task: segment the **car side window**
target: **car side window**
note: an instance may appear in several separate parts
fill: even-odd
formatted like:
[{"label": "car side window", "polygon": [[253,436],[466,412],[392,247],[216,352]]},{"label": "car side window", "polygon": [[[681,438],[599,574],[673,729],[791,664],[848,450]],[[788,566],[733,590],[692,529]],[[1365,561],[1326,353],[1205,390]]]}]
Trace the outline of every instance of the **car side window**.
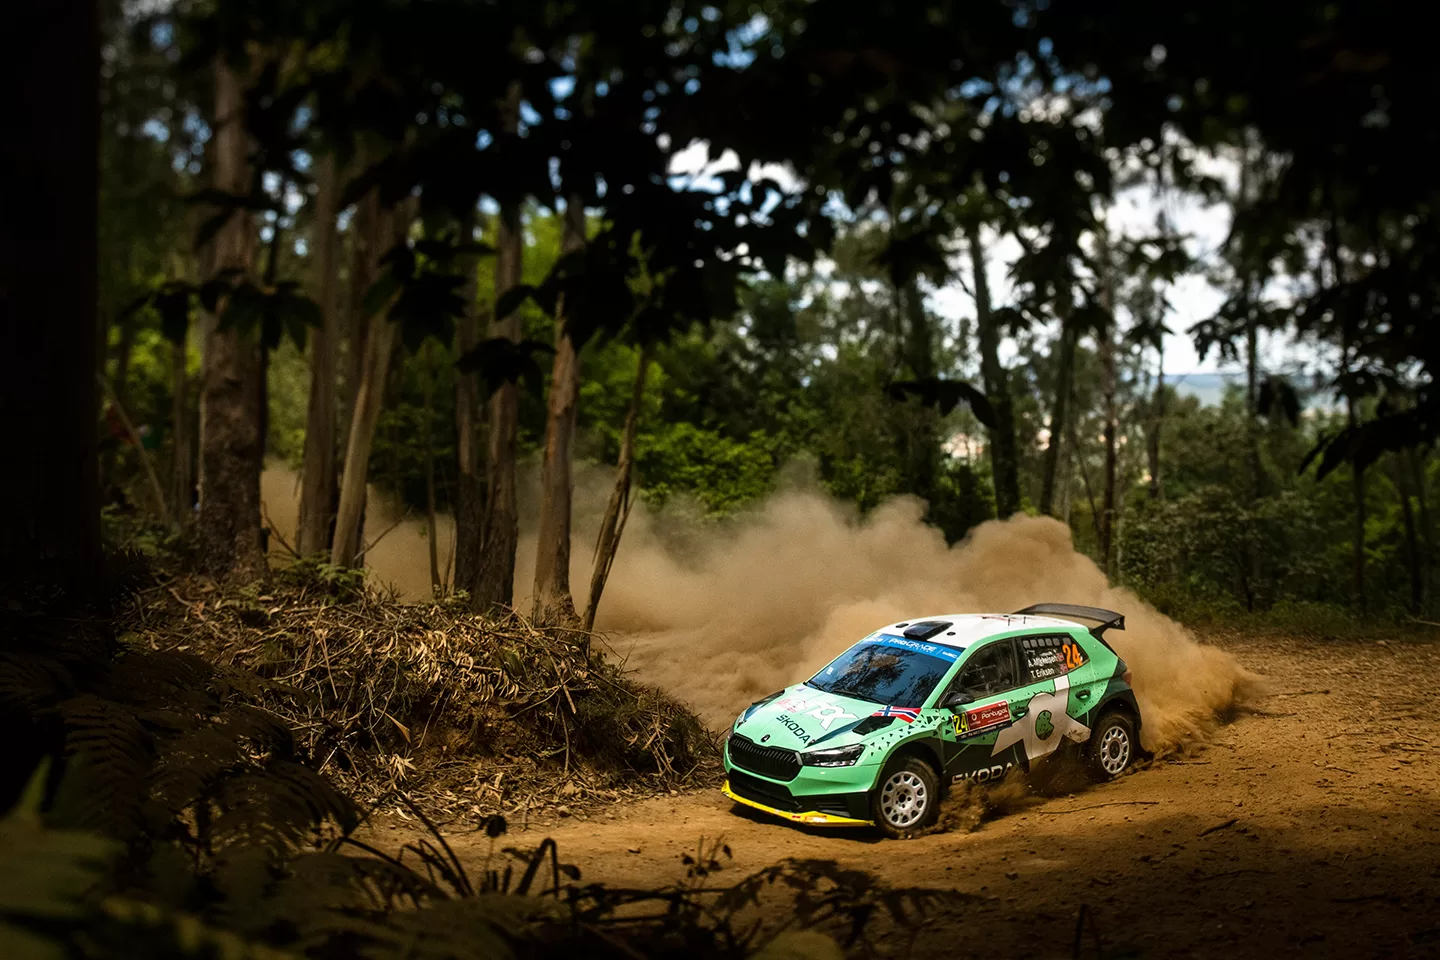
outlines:
[{"label": "car side window", "polygon": [[1083,665],[1088,661],[1082,647],[1072,636],[1062,634],[1019,638],[1021,664],[1029,682],[1037,682],[1057,677]]},{"label": "car side window", "polygon": [[1014,646],[1010,640],[1002,640],[988,645],[975,652],[961,669],[951,687],[951,691],[963,691],[977,698],[993,695],[1019,687],[1021,683],[1014,654]]}]

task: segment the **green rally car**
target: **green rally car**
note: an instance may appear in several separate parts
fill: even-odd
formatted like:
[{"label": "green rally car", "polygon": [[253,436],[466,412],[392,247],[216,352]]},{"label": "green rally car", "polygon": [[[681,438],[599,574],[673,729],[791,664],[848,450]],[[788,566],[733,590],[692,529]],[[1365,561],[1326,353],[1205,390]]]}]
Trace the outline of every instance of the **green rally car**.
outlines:
[{"label": "green rally car", "polygon": [[[996,781],[1014,766],[1024,768],[1070,741],[1093,777],[1104,781],[1122,773],[1138,753],[1141,718],[1126,665],[1102,637],[1108,629],[1124,629],[1124,616],[1109,610],[1063,604],[1039,604],[1008,615],[939,616],[890,624],[860,641],[810,679],[751,704],[736,720],[726,739],[724,793],[738,802],[803,824],[876,826],[889,836],[904,836],[935,822],[944,790],[952,783]],[[1097,622],[1088,630],[1074,619]]]}]

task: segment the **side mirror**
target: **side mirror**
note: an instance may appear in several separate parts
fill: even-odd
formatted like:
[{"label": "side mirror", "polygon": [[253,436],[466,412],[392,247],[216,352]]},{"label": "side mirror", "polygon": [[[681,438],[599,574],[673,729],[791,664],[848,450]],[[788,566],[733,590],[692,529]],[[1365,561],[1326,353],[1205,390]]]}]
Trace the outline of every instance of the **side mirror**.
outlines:
[{"label": "side mirror", "polygon": [[943,697],[940,706],[943,708],[952,708],[962,706],[974,702],[974,697],[970,694],[964,691],[953,691]]}]

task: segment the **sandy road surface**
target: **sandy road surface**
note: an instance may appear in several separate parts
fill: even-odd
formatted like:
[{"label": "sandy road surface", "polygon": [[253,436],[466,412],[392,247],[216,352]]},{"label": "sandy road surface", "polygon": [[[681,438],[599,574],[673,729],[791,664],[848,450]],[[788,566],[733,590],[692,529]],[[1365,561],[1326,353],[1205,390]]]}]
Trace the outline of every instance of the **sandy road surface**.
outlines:
[{"label": "sandy road surface", "polygon": [[[861,832],[811,830],[743,812],[716,791],[697,792],[538,825],[513,840],[555,836],[564,860],[580,866],[586,880],[625,886],[666,884],[683,875],[680,858],[704,838],[724,837],[735,857],[715,882],[733,881],[782,857],[829,859],[868,871],[896,886],[940,887],[974,896],[930,923],[915,944],[917,955],[956,957],[1071,957],[1076,915],[1083,904],[1094,914],[1106,956],[1440,956],[1440,707],[1440,640],[1308,641],[1269,639],[1221,642],[1248,667],[1268,677],[1271,692],[1201,745],[1154,763],[1114,783],[1033,802],[968,831],[937,834],[907,841],[882,841]],[[484,845],[457,833],[453,838],[468,858]],[[1084,956],[1097,956],[1088,938]]]}]

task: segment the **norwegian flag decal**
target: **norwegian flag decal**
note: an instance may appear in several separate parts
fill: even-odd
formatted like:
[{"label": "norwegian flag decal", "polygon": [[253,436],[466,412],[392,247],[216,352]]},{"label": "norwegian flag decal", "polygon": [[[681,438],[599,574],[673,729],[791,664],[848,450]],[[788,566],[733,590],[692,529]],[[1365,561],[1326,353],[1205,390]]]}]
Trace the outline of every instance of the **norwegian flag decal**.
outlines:
[{"label": "norwegian flag decal", "polygon": [[877,717],[897,717],[907,724],[913,722],[919,718],[921,712],[919,708],[887,706],[871,715]]}]

